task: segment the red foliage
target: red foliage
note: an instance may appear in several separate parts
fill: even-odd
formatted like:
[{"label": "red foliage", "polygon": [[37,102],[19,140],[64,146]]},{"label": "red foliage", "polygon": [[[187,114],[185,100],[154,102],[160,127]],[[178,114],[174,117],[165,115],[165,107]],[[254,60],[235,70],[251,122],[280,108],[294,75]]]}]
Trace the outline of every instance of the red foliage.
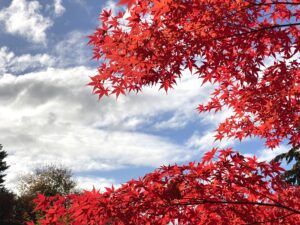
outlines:
[{"label": "red foliage", "polygon": [[[286,137],[294,147],[300,140],[300,71],[299,67],[300,37],[300,1],[241,0],[122,0],[119,4],[128,4],[128,13],[120,12],[116,16],[110,11],[103,11],[100,17],[102,24],[89,39],[94,48],[94,58],[101,61],[97,74],[91,78],[91,85],[100,98],[112,94],[117,96],[132,91],[140,91],[144,86],[158,84],[167,91],[176,84],[176,79],[181,77],[183,70],[187,68],[199,77],[202,83],[215,83],[216,87],[207,105],[199,105],[198,111],[218,111],[228,106],[235,113],[218,127],[217,139],[232,137],[240,139],[254,135],[266,139],[266,144],[270,147],[275,147]],[[112,187],[101,193],[95,190],[85,192],[79,195],[57,196],[46,198],[41,195],[36,200],[37,208],[44,216],[40,224],[148,224],[166,224],[171,223],[190,224],[296,224],[300,219],[300,189],[286,183],[280,179],[281,168],[275,163],[257,162],[255,157],[245,157],[229,149],[221,150],[214,149],[205,154],[202,162],[185,165],[164,166],[140,179],[129,181],[116,190]]]},{"label": "red foliage", "polygon": [[[175,165],[171,166],[164,166],[140,179],[127,182],[117,189],[107,188],[104,193],[94,190],[85,192],[79,195],[45,197],[41,195],[35,200],[37,204],[36,211],[40,210],[46,217],[39,222],[44,225],[75,224],[73,225],[90,224],[167,224],[176,221],[180,224],[250,224],[254,223],[275,224],[295,224],[295,221],[300,221],[300,193],[298,188],[288,185],[278,177],[282,170],[277,163],[269,164],[262,162],[257,162],[255,158],[245,157],[229,149],[219,150],[218,161],[209,160],[182,166]],[[210,157],[216,152],[212,150]]]},{"label": "red foliage", "polygon": [[132,91],[139,92],[144,86],[158,84],[167,91],[176,84],[176,79],[180,78],[184,69],[188,68],[201,78],[202,83],[210,82],[218,84],[208,104],[198,106],[199,111],[219,111],[225,106],[232,108],[235,114],[219,125],[217,138],[230,137],[242,139],[248,136],[255,135],[266,139],[266,144],[271,148],[275,147],[285,138],[289,138],[291,144],[296,145],[300,140],[299,130],[300,124],[300,71],[299,66],[300,36],[300,1],[242,0],[159,0],[121,0],[121,4],[128,3],[130,8],[128,15],[123,13],[113,16],[111,12],[103,11],[100,17],[102,24],[90,38],[90,43],[94,48],[94,58],[102,60],[98,70],[98,74],[93,77],[90,85],[94,86],[94,92],[100,96],[113,94],[117,95]]}]

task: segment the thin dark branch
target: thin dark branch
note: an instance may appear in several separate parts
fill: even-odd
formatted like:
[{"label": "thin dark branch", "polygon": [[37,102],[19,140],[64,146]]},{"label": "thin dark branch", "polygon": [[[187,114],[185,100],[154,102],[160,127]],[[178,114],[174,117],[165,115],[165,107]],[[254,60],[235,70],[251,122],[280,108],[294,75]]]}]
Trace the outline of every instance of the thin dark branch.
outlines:
[{"label": "thin dark branch", "polygon": [[239,201],[226,201],[208,200],[202,200],[188,199],[184,199],[186,200],[190,200],[190,202],[177,202],[172,204],[177,205],[197,205],[204,204],[224,204],[243,205],[253,205],[270,207],[274,207],[286,209],[288,211],[290,211],[296,214],[300,214],[300,211],[296,210],[286,206],[280,204],[276,204],[259,202],[253,202],[245,201],[247,202]]},{"label": "thin dark branch", "polygon": [[255,3],[251,5],[253,5],[257,6],[266,5],[300,5],[300,2],[273,2],[269,3]]},{"label": "thin dark branch", "polygon": [[213,40],[220,40],[228,38],[233,38],[255,33],[262,32],[262,31],[274,29],[284,27],[299,26],[300,24],[300,23],[291,23],[287,24],[279,24],[272,26],[263,27],[259,29],[253,29],[249,31],[240,33],[227,36],[222,36],[210,39]]},{"label": "thin dark branch", "polygon": [[248,31],[251,33],[252,32],[258,32],[266,30],[278,28],[285,27],[297,26],[300,25],[300,21],[299,23],[295,23],[283,24],[278,24],[271,26],[264,27],[260,29]]},{"label": "thin dark branch", "polygon": [[[254,192],[258,195],[260,195],[272,201],[277,204],[281,204],[281,203],[269,196],[263,193],[259,192],[256,190],[250,187],[248,187],[248,189]],[[244,187],[244,185],[236,181],[234,183],[240,186],[240,187]],[[246,166],[245,164],[244,166]]]},{"label": "thin dark branch", "polygon": [[245,225],[249,225],[260,224],[264,224],[270,222],[274,222],[285,218],[295,214],[296,213],[291,212],[293,213],[290,213],[280,217],[278,217],[274,219],[267,220],[261,221],[251,223],[243,224]]}]

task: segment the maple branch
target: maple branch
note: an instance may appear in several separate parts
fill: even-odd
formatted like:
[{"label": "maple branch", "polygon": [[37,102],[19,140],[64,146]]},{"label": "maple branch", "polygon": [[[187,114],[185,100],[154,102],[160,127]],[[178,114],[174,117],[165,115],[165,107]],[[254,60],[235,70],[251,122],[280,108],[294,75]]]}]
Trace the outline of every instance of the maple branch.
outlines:
[{"label": "maple branch", "polygon": [[[249,187],[247,188],[252,191],[258,195],[264,196],[266,198],[272,201],[277,204],[281,204],[281,203],[267,195],[263,193],[259,192],[253,188]],[[243,187],[245,186],[241,183],[237,181],[234,181],[234,184],[241,186],[239,187]],[[250,167],[244,162],[242,165],[250,169],[253,169]],[[261,184],[260,187],[262,187]]]},{"label": "maple branch", "polygon": [[273,29],[283,27],[297,26],[300,25],[300,21],[299,23],[295,23],[283,24],[279,24],[271,26],[261,28],[261,29],[253,30],[250,32],[254,31],[252,32],[258,32],[263,31],[269,29]]},{"label": "maple branch", "polygon": [[228,38],[232,38],[241,36],[245,35],[259,32],[271,29],[279,28],[283,27],[298,26],[300,25],[300,21],[299,23],[292,23],[279,25],[279,24],[272,26],[262,27],[264,28],[258,29],[253,29],[249,31],[237,34],[235,34],[227,36],[222,36],[211,39],[214,41],[217,40],[220,40]]},{"label": "maple branch", "polygon": [[259,221],[251,223],[243,224],[246,225],[261,224],[265,224],[264,223],[277,221],[281,219],[283,219],[290,216],[296,214],[292,212],[292,213],[287,214],[283,216],[275,218],[275,219],[266,220],[262,221]]},{"label": "maple branch", "polygon": [[226,201],[208,200],[202,200],[184,199],[187,200],[193,200],[189,202],[178,202],[173,205],[193,205],[200,204],[198,205],[205,204],[224,204],[243,205],[255,205],[260,206],[273,207],[282,208],[292,212],[296,214],[300,214],[300,211],[296,210],[286,206],[280,204],[276,204],[259,202],[254,202],[232,201]]},{"label": "maple branch", "polygon": [[272,2],[270,3],[253,3],[252,5],[258,6],[265,5],[300,5],[300,2]]}]

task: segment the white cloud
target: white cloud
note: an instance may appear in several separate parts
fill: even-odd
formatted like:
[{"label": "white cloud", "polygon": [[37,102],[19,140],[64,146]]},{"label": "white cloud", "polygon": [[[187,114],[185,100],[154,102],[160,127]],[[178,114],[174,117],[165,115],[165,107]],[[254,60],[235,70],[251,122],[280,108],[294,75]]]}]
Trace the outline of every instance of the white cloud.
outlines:
[{"label": "white cloud", "polygon": [[[100,102],[91,93],[91,89],[85,85],[89,82],[89,76],[94,75],[95,71],[82,66],[62,69],[49,68],[66,58],[70,61],[64,61],[59,66],[64,67],[73,65],[74,61],[79,64],[86,58],[84,50],[75,54],[74,58],[69,57],[77,44],[82,42],[83,35],[79,32],[72,32],[67,39],[63,40],[54,51],[53,55],[43,54],[32,55],[26,54],[17,56],[6,47],[0,48],[0,75],[0,117],[1,123],[0,128],[1,142],[9,154],[7,161],[10,166],[8,173],[7,180],[8,187],[14,188],[18,175],[23,172],[28,172],[46,163],[59,163],[65,165],[76,172],[105,171],[134,166],[135,167],[144,166],[157,167],[163,164],[186,161],[193,158],[199,151],[198,147],[203,141],[196,141],[196,134],[190,139],[188,144],[179,145],[166,138],[140,132],[139,128],[146,126],[153,130],[183,127],[189,123],[201,119],[196,110],[198,103],[207,101],[212,87],[208,86],[201,87],[197,77],[193,77],[185,71],[181,80],[176,88],[167,94],[155,87],[146,88],[138,95],[120,96],[117,102],[114,97],[105,98]],[[87,178],[80,178],[81,186],[90,185],[92,181]],[[160,117],[161,121],[157,122],[157,116],[167,114],[172,116],[168,118]],[[38,67],[44,71],[27,73],[26,70],[37,70]],[[25,72],[21,77],[12,75]],[[205,122],[212,123],[217,119],[212,119]],[[78,54],[83,56],[78,58]],[[209,138],[208,134],[204,138]],[[83,49],[82,45],[79,49]]]},{"label": "white cloud", "polygon": [[17,55],[6,46],[0,46],[0,76],[5,73],[9,73],[17,75],[32,71],[36,71],[50,67],[55,66],[59,68],[63,68],[75,66],[86,65],[90,62],[90,50],[86,47],[88,40],[85,33],[78,31],[72,31],[66,35],[66,37],[56,44],[54,48],[50,51],[46,53],[32,54],[27,54]]},{"label": "white cloud", "polygon": [[216,129],[218,125],[222,122],[224,122],[226,118],[231,117],[229,116],[233,115],[233,111],[232,110],[225,107],[223,110],[216,113],[211,112],[213,113],[208,112],[202,113],[200,114],[201,118],[201,122],[204,122],[202,123],[213,125],[214,128]]},{"label": "white cloud", "polygon": [[0,75],[1,75],[6,72],[7,72],[7,68],[8,66],[11,62],[15,55],[14,54],[14,53],[9,51],[7,47],[1,47],[0,50]]},{"label": "white cloud", "polygon": [[44,3],[47,3],[45,7],[46,10],[49,14],[50,12],[50,15],[54,17],[58,17],[63,15],[66,9],[65,8],[62,3],[62,0],[53,0],[50,4],[49,1],[48,1]]},{"label": "white cloud", "polygon": [[62,1],[60,0],[54,0],[54,12],[56,16],[61,16],[65,11],[65,9],[63,5],[62,6]]},{"label": "white cloud", "polygon": [[195,148],[202,151],[207,151],[215,147],[223,148],[231,146],[234,144],[235,140],[231,139],[225,139],[221,141],[215,141],[215,136],[214,138],[215,132],[211,131],[208,131],[204,134],[200,135],[199,133],[195,132],[189,139],[186,143],[187,147],[190,148]]},{"label": "white cloud", "polygon": [[284,145],[281,145],[272,150],[270,149],[264,149],[258,152],[257,157],[259,162],[260,161],[266,161],[268,162],[275,158],[278,155],[286,152],[290,150],[289,149],[288,147]]},{"label": "white cloud", "polygon": [[62,67],[86,65],[90,62],[91,56],[91,50],[90,50],[86,47],[88,42],[87,34],[76,30],[67,34],[65,38],[56,44],[53,54],[56,58],[56,65]]},{"label": "white cloud", "polygon": [[193,117],[189,117],[185,114],[178,114],[180,113],[173,115],[170,119],[158,122],[154,125],[155,128],[160,129],[180,128],[181,128],[187,125],[188,122],[193,118],[194,118],[194,114]]},{"label": "white cloud", "polygon": [[[53,21],[49,18],[45,16],[41,13],[42,6],[39,1],[17,0],[12,0],[11,4],[6,8],[2,9],[0,12],[0,24],[3,24],[6,32],[24,37],[28,40],[35,43],[39,43],[46,44],[46,30],[53,25]],[[54,15],[60,15],[64,12],[64,8],[62,5],[60,0],[54,0]]]},{"label": "white cloud", "polygon": [[[118,6],[117,4],[118,3],[112,0],[108,0],[107,2],[106,0],[105,6],[102,8],[108,10],[112,9],[110,10],[116,10],[122,8],[120,7],[122,6]],[[117,13],[115,12],[117,11],[113,12],[115,14]]]},{"label": "white cloud", "polygon": [[1,47],[0,48],[0,76],[5,73],[9,73],[20,74],[28,70],[40,69],[54,65],[55,61],[53,57],[47,54],[34,54],[36,55],[25,54],[17,56],[5,46]]},{"label": "white cloud", "polygon": [[[160,129],[179,128],[186,126],[189,122],[199,120],[203,116],[197,112],[197,108],[198,104],[208,101],[213,86],[209,84],[203,85],[205,86],[200,86],[200,81],[187,70],[183,70],[183,78],[179,81],[179,85],[173,89],[169,90],[167,98],[168,102],[165,106],[166,112],[175,110],[171,117],[166,120],[157,122],[154,126],[156,129]],[[164,94],[164,90],[160,92]]]},{"label": "white cloud", "polygon": [[[149,88],[139,95],[133,95],[122,97],[117,101],[113,98],[107,98],[99,103],[96,96],[92,96],[90,88],[85,86],[88,82],[88,76],[95,72],[84,67],[77,67],[70,69],[49,69],[45,71],[26,74],[18,77],[6,74],[0,78],[0,116],[1,124],[0,128],[1,142],[9,154],[7,161],[10,166],[7,178],[8,185],[12,187],[18,176],[22,171],[28,171],[46,163],[59,163],[67,166],[77,172],[101,171],[110,170],[131,166],[148,166],[157,167],[163,164],[167,164],[191,159],[194,153],[184,146],[174,144],[170,140],[157,136],[134,131],[134,126],[140,126],[150,118],[167,110],[176,110],[180,109],[179,105],[186,104],[196,95],[197,91],[183,94],[180,90],[167,96],[163,92],[159,92]],[[190,104],[191,110],[194,110],[194,106]]]},{"label": "white cloud", "polygon": [[75,66],[87,65],[90,61],[90,50],[86,47],[88,40],[86,36],[86,33],[78,31],[73,31],[68,33],[65,38],[58,42],[53,49],[46,53],[32,54],[27,54],[17,55],[6,46],[0,46],[0,76],[6,73],[10,73],[16,75],[22,74],[26,72],[36,71],[50,67],[55,66],[59,68],[63,68]]},{"label": "white cloud", "polygon": [[76,177],[77,185],[79,189],[84,190],[92,190],[94,187],[96,190],[105,191],[105,187],[111,187],[113,184],[115,188],[118,188],[120,185],[113,179],[109,179],[98,177],[85,177],[79,176],[81,177]]}]

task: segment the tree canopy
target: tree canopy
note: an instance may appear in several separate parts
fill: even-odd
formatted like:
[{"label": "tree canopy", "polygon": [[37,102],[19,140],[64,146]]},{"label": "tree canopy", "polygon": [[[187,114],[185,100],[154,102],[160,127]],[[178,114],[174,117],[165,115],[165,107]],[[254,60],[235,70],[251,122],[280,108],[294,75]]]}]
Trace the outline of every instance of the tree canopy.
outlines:
[{"label": "tree canopy", "polygon": [[278,176],[282,170],[277,162],[270,164],[263,162],[258,162],[255,157],[245,157],[229,149],[219,150],[218,160],[213,161],[217,148],[212,151],[206,153],[201,162],[197,163],[192,162],[188,165],[180,166],[176,165],[170,166],[164,166],[140,179],[127,182],[120,189],[107,188],[103,194],[96,190],[86,191],[80,195],[58,196],[47,198],[41,194],[35,201],[37,205],[36,210],[41,210],[45,216],[40,222],[44,224],[128,224],[176,224],[176,220],[180,224],[257,224],[261,223],[280,224],[293,224],[300,219],[300,205],[299,201],[300,195],[299,189],[284,182]]},{"label": "tree canopy", "polygon": [[40,193],[48,197],[58,195],[67,195],[75,192],[76,182],[72,176],[72,170],[68,169],[63,166],[51,165],[47,165],[40,168],[36,168],[32,174],[25,174],[20,176],[19,181],[18,187],[20,195],[18,198],[17,207],[17,213],[22,219],[26,221],[33,220],[37,220],[40,218],[40,214],[38,212],[34,212],[35,207],[33,201]]},{"label": "tree canopy", "polygon": [[299,1],[241,0],[226,0],[221,2],[217,0],[165,0],[161,1],[153,0],[123,0],[119,3],[128,3],[129,8],[126,13],[121,11],[117,15],[113,15],[111,10],[105,10],[100,14],[101,25],[89,39],[94,48],[94,58],[101,60],[97,75],[93,76],[90,85],[94,86],[94,93],[100,96],[113,94],[117,96],[132,91],[140,91],[146,85],[160,84],[167,91],[176,84],[176,79],[180,78],[184,69],[189,68],[191,72],[200,78],[199,85],[207,82],[216,83],[217,87],[212,94],[209,102],[205,105],[200,104],[198,108],[199,112],[208,111],[218,111],[228,107],[235,111],[233,115],[220,124],[216,138],[231,137],[242,139],[249,136],[258,136],[266,139],[266,144],[272,148],[278,145],[284,138],[288,138],[292,145],[296,145],[300,140],[299,132],[300,122],[299,115],[300,77],[299,62],[300,40],[300,5]]},{"label": "tree canopy", "polygon": [[53,196],[57,194],[65,195],[71,193],[75,191],[76,183],[72,176],[72,171],[62,166],[48,165],[40,168],[36,168],[33,174],[29,174],[21,175],[19,181],[19,190],[22,195],[31,195],[44,194],[47,196]]},{"label": "tree canopy", "polygon": [[[94,58],[101,61],[97,74],[91,78],[90,84],[99,97],[124,94],[132,91],[139,92],[146,86],[158,84],[167,91],[175,86],[177,79],[181,77],[184,69],[188,69],[200,79],[199,85],[210,82],[216,85],[207,104],[198,106],[199,112],[212,111],[217,112],[228,106],[234,113],[218,126],[216,138],[233,137],[241,140],[251,136],[257,136],[266,140],[266,145],[273,149],[286,138],[293,149],[297,147],[300,141],[300,59],[300,1],[244,0],[121,0],[119,4],[127,4],[127,10],[113,14],[111,10],[103,10],[100,16],[101,25],[90,38],[90,43],[94,49]],[[275,162],[258,162],[256,157],[246,157],[230,149],[213,149],[205,154],[201,162],[191,162],[187,165],[163,166],[142,178],[125,183],[118,189],[108,188],[102,193],[95,190],[76,195],[46,197],[40,194],[35,201],[44,218],[40,221],[44,224],[222,224],[293,224],[300,220],[299,187],[287,183],[281,177],[283,169]]]}]

